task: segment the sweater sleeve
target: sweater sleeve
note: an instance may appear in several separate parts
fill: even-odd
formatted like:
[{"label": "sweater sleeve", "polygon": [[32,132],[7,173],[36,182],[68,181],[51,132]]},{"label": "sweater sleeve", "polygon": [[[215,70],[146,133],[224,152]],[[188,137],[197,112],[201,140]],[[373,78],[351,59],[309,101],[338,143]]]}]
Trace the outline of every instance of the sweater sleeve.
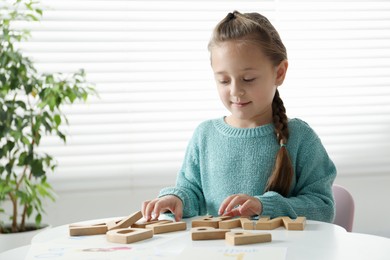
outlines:
[{"label": "sweater sleeve", "polygon": [[263,206],[263,210],[262,215],[273,217],[282,216],[287,216],[294,218],[300,216],[304,216],[309,219],[328,222],[332,222],[335,214],[335,209],[332,189],[332,185],[336,175],[336,170],[335,166],[329,157],[319,138],[316,135],[311,142],[306,142],[306,146],[302,148],[302,156],[296,158],[296,181],[295,185],[291,190],[290,195],[286,198],[275,192],[271,191],[267,192],[260,196],[256,196],[261,202]]},{"label": "sweater sleeve", "polygon": [[204,195],[202,189],[201,179],[198,156],[198,150],[196,147],[195,137],[193,137],[188,145],[183,164],[177,176],[176,183],[175,187],[168,187],[161,190],[159,196],[160,197],[168,195],[174,195],[181,199],[183,203],[183,217],[191,217],[206,214],[206,205]]}]

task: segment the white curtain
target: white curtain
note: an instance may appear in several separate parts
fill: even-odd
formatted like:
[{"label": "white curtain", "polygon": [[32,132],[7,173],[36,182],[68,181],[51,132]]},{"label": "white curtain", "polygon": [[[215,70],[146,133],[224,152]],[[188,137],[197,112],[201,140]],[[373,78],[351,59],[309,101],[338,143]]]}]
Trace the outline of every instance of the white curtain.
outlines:
[{"label": "white curtain", "polygon": [[54,137],[45,137],[42,149],[56,157],[59,164],[58,171],[48,178],[62,184],[61,188],[110,187],[126,186],[133,183],[157,182],[166,176],[175,176],[180,166],[187,143],[195,127],[203,120],[227,115],[217,95],[210,65],[207,44],[213,27],[230,11],[259,12],[268,17],[278,30],[288,50],[290,64],[286,81],[280,89],[289,117],[298,117],[308,122],[320,136],[331,157],[337,165],[339,175],[390,175],[390,40],[390,1],[307,1],[279,0],[271,1],[152,1],[46,0],[41,3],[44,9],[42,22],[28,24],[19,21],[13,26],[32,29],[32,39],[19,45],[21,49],[36,62],[40,71],[55,72],[72,72],[84,67],[88,80],[95,83],[100,97],[91,98],[87,104],[76,104],[65,109],[70,122],[68,142],[66,146]]}]

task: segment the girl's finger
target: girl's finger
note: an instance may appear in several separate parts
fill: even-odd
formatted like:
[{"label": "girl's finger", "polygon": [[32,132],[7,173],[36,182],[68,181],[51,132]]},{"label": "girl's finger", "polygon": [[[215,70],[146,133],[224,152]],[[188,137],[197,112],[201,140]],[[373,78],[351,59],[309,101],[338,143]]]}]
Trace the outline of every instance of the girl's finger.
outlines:
[{"label": "girl's finger", "polygon": [[250,198],[252,199],[248,199],[246,202],[242,204],[240,208],[240,212],[241,216],[246,216],[261,215],[262,210],[262,206],[260,201],[259,200],[255,198]]},{"label": "girl's finger", "polygon": [[240,210],[239,208],[235,208],[230,211],[224,213],[223,216],[227,216],[232,217],[241,216]]},{"label": "girl's finger", "polygon": [[254,205],[251,200],[247,200],[246,202],[242,204],[240,208],[239,207],[240,215],[250,216],[255,215],[256,215],[256,208],[255,210]]},{"label": "girl's finger", "polygon": [[165,199],[161,199],[157,202],[156,203],[154,209],[154,214],[155,214],[154,218],[157,219],[159,218],[160,214],[167,211],[168,210],[172,212],[171,207],[170,209],[169,201],[168,201]]},{"label": "girl's finger", "polygon": [[229,196],[222,202],[218,212],[219,216],[220,215],[224,214],[226,210],[226,207],[229,205],[230,201],[237,195],[233,195]]},{"label": "girl's finger", "polygon": [[232,211],[234,209],[240,204],[237,203],[237,199],[235,197],[233,200],[232,199],[228,205],[227,205],[225,210],[224,213],[228,213]]},{"label": "girl's finger", "polygon": [[144,218],[145,218],[146,215],[145,214],[146,208],[147,206],[150,202],[150,200],[146,201],[145,200],[142,204],[141,212]]},{"label": "girl's finger", "polygon": [[152,218],[152,213],[154,210],[155,204],[158,200],[159,199],[155,199],[151,201],[146,205],[146,206],[144,218],[147,220],[145,221],[150,221]]},{"label": "girl's finger", "polygon": [[226,212],[230,212],[231,211],[238,206],[245,202],[248,198],[244,196],[240,195],[238,195],[234,197],[227,206],[225,210]]},{"label": "girl's finger", "polygon": [[175,217],[175,221],[180,221],[182,219],[183,211],[183,207],[181,202],[177,203],[175,207],[172,211],[174,213]]}]

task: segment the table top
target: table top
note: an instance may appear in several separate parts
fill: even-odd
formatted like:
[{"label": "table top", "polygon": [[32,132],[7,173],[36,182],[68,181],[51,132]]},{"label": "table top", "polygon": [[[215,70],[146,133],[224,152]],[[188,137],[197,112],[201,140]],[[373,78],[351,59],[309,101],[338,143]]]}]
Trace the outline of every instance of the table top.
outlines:
[{"label": "table top", "polygon": [[[0,255],[0,259],[35,259],[39,258],[50,259],[86,259],[87,254],[95,259],[179,259],[198,259],[202,257],[206,259],[222,259],[240,255],[242,259],[256,259],[260,256],[267,256],[273,259],[303,260],[308,259],[376,259],[390,260],[390,239],[384,237],[355,233],[349,233],[337,225],[315,221],[307,221],[304,231],[291,231],[280,227],[274,230],[260,231],[255,230],[249,232],[266,232],[272,234],[272,241],[267,243],[236,246],[229,245],[223,240],[192,241],[190,232],[192,219],[184,219],[187,223],[187,230],[155,235],[150,239],[145,240],[130,244],[119,244],[108,242],[105,235],[74,237],[69,237],[69,225],[64,225],[41,232],[33,238],[32,243],[29,247],[24,247],[8,251]],[[88,221],[79,224],[100,223],[118,218]],[[231,231],[238,231],[242,228],[236,228]]]}]

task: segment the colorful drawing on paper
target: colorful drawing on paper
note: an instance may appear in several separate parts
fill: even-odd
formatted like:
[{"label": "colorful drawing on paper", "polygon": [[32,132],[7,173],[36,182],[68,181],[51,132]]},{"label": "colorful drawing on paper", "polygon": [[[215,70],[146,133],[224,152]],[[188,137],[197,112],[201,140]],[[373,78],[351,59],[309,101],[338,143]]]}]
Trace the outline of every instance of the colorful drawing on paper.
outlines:
[{"label": "colorful drawing on paper", "polygon": [[204,259],[215,259],[238,260],[255,260],[262,259],[285,260],[287,248],[278,247],[244,248],[214,248],[203,248],[200,251],[199,248],[187,248],[179,255],[177,259],[195,260]]}]

